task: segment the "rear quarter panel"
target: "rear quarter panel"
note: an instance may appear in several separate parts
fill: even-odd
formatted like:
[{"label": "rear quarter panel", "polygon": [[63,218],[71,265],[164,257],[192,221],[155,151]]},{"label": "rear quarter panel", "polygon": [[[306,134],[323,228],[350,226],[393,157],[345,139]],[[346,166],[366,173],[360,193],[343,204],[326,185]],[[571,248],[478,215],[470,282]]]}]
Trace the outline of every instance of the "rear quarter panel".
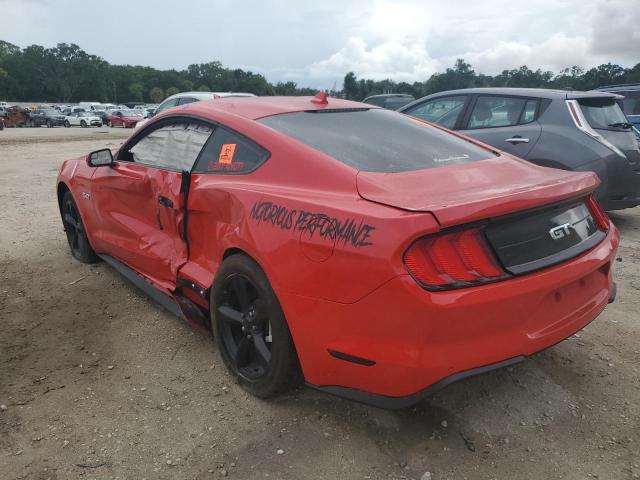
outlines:
[{"label": "rear quarter panel", "polygon": [[[189,201],[189,236],[191,244],[191,260],[201,271],[201,283],[209,286],[225,253],[237,249],[244,251],[261,265],[277,293],[283,291],[345,303],[354,302],[392,278],[405,272],[401,255],[416,236],[436,231],[439,225],[430,214],[407,212],[364,200],[357,194],[355,170],[292,139],[273,132],[270,128],[252,123],[250,137],[271,152],[270,158],[254,172],[245,175],[193,174]],[[241,121],[231,127],[245,134],[249,133]]]}]

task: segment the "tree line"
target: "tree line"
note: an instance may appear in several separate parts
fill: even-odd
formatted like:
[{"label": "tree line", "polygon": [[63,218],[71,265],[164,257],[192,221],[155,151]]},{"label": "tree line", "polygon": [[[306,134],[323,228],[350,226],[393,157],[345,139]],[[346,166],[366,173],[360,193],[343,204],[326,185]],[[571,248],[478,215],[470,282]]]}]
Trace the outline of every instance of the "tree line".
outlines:
[{"label": "tree line", "polygon": [[[318,89],[303,88],[291,81],[271,84],[263,75],[240,69],[225,68],[219,61],[190,65],[184,70],[160,70],[150,67],[126,65],[113,65],[98,56],[87,53],[77,45],[62,43],[52,48],[35,45],[22,48],[0,39],[0,99],[28,101],[61,102],[96,101],[118,103],[133,101],[160,103],[164,98],[181,91],[237,91],[265,95],[314,95]],[[608,84],[640,82],[640,62],[631,68],[609,63],[585,70],[577,66],[567,68],[556,74],[550,71],[532,70],[526,66],[502,72],[494,76],[476,73],[470,64],[459,58],[454,66],[441,73],[436,73],[419,83],[395,82],[389,79],[378,81],[358,77],[352,72],[345,74],[342,91],[332,91],[331,94],[359,101],[370,95],[385,93],[406,93],[418,97],[444,90],[484,86],[531,87],[587,90]]]},{"label": "tree line", "polygon": [[225,68],[219,61],[190,65],[184,70],[160,70],[150,67],[126,65],[113,65],[98,56],[89,54],[74,44],[61,43],[52,48],[32,45],[22,49],[8,42],[0,40],[0,100],[10,100],[56,102],[96,101],[118,103],[133,101],[158,103],[169,96],[182,91],[236,91],[253,93],[259,95],[314,95],[318,89],[299,88],[295,82],[269,83],[263,75],[240,69]]},{"label": "tree line", "polygon": [[494,76],[476,73],[470,64],[459,58],[452,68],[448,68],[442,73],[436,73],[422,82],[407,83],[388,80],[376,81],[369,79],[358,79],[353,72],[347,73],[344,79],[343,95],[348,99],[361,100],[370,95],[385,93],[401,93],[410,94],[417,98],[441,91],[477,87],[513,87],[567,89],[574,90],[589,90],[602,86],[623,83],[640,83],[640,62],[631,68],[625,68],[619,65],[607,63],[586,70],[578,66],[567,67],[555,75],[552,71],[532,70],[526,66],[503,71],[499,74]]}]

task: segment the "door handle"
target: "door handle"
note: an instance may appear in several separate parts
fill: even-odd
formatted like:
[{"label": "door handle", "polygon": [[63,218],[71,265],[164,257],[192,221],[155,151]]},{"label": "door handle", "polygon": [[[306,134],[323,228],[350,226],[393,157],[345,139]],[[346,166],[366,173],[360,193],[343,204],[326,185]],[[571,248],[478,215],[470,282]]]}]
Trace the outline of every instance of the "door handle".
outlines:
[{"label": "door handle", "polygon": [[169,208],[173,208],[173,201],[170,199],[161,195],[158,198],[158,203],[163,206]]},{"label": "door handle", "polygon": [[505,139],[505,141],[512,144],[513,145],[521,143],[528,143],[529,141],[529,139],[528,138],[524,138],[519,136],[515,136],[515,137]]}]

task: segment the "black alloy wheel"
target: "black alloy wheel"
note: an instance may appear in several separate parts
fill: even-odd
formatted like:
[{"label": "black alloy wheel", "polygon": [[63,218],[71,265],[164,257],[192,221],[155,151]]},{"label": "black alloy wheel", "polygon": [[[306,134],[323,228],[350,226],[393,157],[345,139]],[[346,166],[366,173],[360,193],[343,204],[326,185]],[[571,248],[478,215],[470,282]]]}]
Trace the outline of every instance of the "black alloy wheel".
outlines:
[{"label": "black alloy wheel", "polygon": [[242,387],[254,395],[263,398],[271,397],[295,385],[301,378],[300,369],[295,348],[284,315],[277,299],[264,273],[257,263],[245,255],[237,254],[226,259],[217,272],[211,294],[213,331],[222,357],[226,365],[237,378]]},{"label": "black alloy wheel", "polygon": [[249,278],[240,274],[236,274],[227,278],[221,296],[219,297],[216,315],[222,323],[221,332],[225,348],[229,352],[237,373],[251,382],[262,377],[269,371],[271,359],[271,330],[268,313],[265,308],[265,301],[261,297],[256,287]]},{"label": "black alloy wheel", "polygon": [[70,192],[66,192],[63,198],[62,207],[62,215],[64,228],[72,255],[81,262],[86,263],[94,263],[99,261],[99,257],[95,253],[88,240],[80,214],[76,204]]},{"label": "black alloy wheel", "polygon": [[70,128],[70,126],[71,126],[69,121],[67,120],[66,119],[64,124],[65,128]]},{"label": "black alloy wheel", "polygon": [[87,123],[83,120],[81,120],[81,127],[83,128],[87,128]]}]

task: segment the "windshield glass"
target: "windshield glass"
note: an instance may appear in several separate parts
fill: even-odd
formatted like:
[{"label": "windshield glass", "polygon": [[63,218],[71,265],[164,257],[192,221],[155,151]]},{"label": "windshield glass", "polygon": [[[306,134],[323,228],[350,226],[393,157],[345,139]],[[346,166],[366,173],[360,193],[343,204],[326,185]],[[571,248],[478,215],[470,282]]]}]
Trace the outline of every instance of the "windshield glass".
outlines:
[{"label": "windshield glass", "polygon": [[94,113],[88,112],[79,112],[79,116],[82,117],[90,117],[97,116]]},{"label": "windshield glass", "polygon": [[622,125],[627,123],[628,121],[619,106],[613,98],[590,98],[578,100],[582,111],[586,119],[592,128],[604,130],[620,130]]},{"label": "windshield glass", "polygon": [[301,112],[276,115],[263,118],[258,121],[296,139],[358,170],[381,172],[403,172],[471,162],[494,157],[496,154],[457,137],[404,115],[387,110],[377,109],[359,109],[355,110],[332,110]]}]

